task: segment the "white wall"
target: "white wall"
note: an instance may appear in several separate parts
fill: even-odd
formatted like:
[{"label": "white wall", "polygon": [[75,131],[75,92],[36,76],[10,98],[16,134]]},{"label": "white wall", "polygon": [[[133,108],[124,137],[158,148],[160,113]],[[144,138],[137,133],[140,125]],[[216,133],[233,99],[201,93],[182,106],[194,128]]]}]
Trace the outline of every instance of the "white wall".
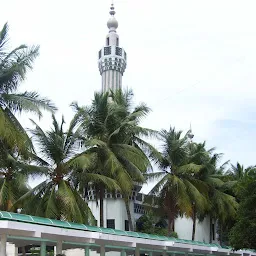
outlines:
[{"label": "white wall", "polygon": [[[193,223],[191,218],[187,218],[183,217],[183,218],[180,217],[175,220],[175,230],[177,233],[179,238],[184,239],[191,240],[192,238],[192,231]],[[196,225],[195,240],[203,242],[209,243],[210,239],[210,222],[208,217],[201,222],[199,222],[197,221]]]},{"label": "white wall", "polygon": [[[66,256],[84,256],[85,254],[85,253],[84,249],[70,249],[63,252]],[[90,252],[90,256],[92,255]]]},{"label": "white wall", "polygon": [[15,245],[13,244],[7,243],[6,250],[7,256],[16,256],[15,253]]},{"label": "white wall", "polygon": [[[104,213],[103,211],[104,217],[104,227],[107,227],[107,219],[115,219],[115,229],[125,230],[125,220],[128,220],[127,214],[124,201],[120,198],[115,199],[109,198],[108,199],[104,199],[103,203],[104,207]],[[91,209],[92,212],[97,221],[99,227],[100,221],[100,214],[99,203],[98,201],[98,206],[95,200],[93,201],[89,201],[88,204]],[[132,218],[133,223],[134,221],[134,205],[132,201],[130,203],[130,207]]]},{"label": "white wall", "polygon": [[[71,249],[64,251],[65,255],[68,256],[84,256],[85,254],[85,253],[84,249]],[[114,251],[112,252],[106,252],[106,256],[120,256],[121,253],[119,252]],[[99,256],[100,254],[95,251],[91,251],[91,249],[89,255],[92,256]]]}]

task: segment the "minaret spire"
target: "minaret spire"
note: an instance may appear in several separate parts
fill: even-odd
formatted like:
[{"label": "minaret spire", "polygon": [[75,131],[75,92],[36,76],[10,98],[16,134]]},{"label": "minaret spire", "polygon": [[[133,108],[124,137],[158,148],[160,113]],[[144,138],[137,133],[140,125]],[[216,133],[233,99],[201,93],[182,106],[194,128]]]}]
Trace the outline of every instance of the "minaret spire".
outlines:
[{"label": "minaret spire", "polygon": [[109,21],[108,19],[107,25],[109,32],[106,37],[106,41],[105,46],[99,52],[99,57],[98,64],[100,73],[102,77],[102,91],[105,92],[109,90],[115,91],[122,88],[122,77],[124,72],[126,68],[126,53],[123,48],[119,47],[119,36],[116,32],[118,27],[118,23],[115,17],[115,9],[113,1],[112,2],[109,13],[110,15]]},{"label": "minaret spire", "polygon": [[110,9],[110,13],[109,11],[110,15],[115,15],[115,13],[114,8],[115,10],[114,5],[114,1],[112,0],[112,1]]},{"label": "minaret spire", "polygon": [[190,128],[188,132],[188,137],[190,140],[191,143],[194,136],[194,134],[192,132],[191,122],[190,124]]}]

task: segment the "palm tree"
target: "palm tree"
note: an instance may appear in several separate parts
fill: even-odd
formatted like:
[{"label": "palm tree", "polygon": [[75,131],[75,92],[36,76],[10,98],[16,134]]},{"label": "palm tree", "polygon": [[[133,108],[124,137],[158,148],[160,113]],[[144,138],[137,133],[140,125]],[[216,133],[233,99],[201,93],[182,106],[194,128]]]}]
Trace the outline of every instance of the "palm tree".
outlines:
[{"label": "palm tree", "polygon": [[180,131],[176,131],[175,128],[170,127],[170,131],[162,130],[161,135],[163,143],[162,148],[162,159],[160,163],[160,167],[163,171],[148,174],[149,179],[154,178],[160,179],[150,192],[150,194],[156,196],[155,203],[162,207],[168,218],[168,228],[169,236],[174,230],[174,223],[176,216],[185,214],[188,217],[192,215],[193,207],[193,202],[198,207],[202,208],[206,204],[206,200],[203,194],[200,193],[199,187],[202,186],[202,182],[196,178],[196,174],[201,170],[201,166],[188,161],[189,146],[187,133],[184,137],[181,136],[182,132]]},{"label": "palm tree", "polygon": [[24,202],[24,208],[27,213],[49,218],[63,219],[80,223],[94,223],[94,218],[88,206],[74,186],[71,178],[75,169],[73,165],[73,161],[77,154],[77,143],[80,138],[80,133],[79,129],[76,129],[77,122],[76,118],[72,120],[67,131],[63,132],[64,118],[60,124],[57,123],[55,116],[52,116],[53,122],[53,129],[45,133],[36,123],[32,121],[35,126],[35,129],[31,131],[42,156],[42,158],[35,155],[33,160],[45,170],[45,174],[47,179],[21,197],[18,202]]},{"label": "palm tree", "polygon": [[14,150],[9,147],[9,145],[2,140],[0,144],[1,149],[0,152],[0,210],[9,211],[16,211],[19,205],[13,206],[19,198],[31,189],[28,187],[27,182],[29,177],[36,177],[43,174],[43,170],[35,166],[31,165],[28,161],[24,156],[19,154],[19,152]]},{"label": "palm tree", "polygon": [[200,205],[197,205],[197,202],[192,199],[192,215],[191,217],[193,222],[192,231],[192,240],[196,239],[195,238],[196,226],[196,220],[203,220],[205,216],[204,217],[204,213],[208,210],[209,206],[208,192],[208,188],[207,183],[204,182],[205,174],[206,174],[206,170],[205,170],[207,162],[209,159],[209,153],[214,149],[211,149],[207,151],[205,148],[205,142],[201,143],[190,142],[189,147],[189,162],[199,165],[202,167],[200,171],[201,172],[196,173],[195,176],[198,181],[200,181],[200,187],[198,182],[197,187],[201,194],[203,194],[205,199],[204,204]]},{"label": "palm tree", "polygon": [[[212,220],[218,220],[220,229],[222,228],[223,224],[234,217],[236,213],[237,204],[235,199],[232,195],[228,193],[227,188],[233,187],[234,184],[224,173],[225,168],[229,161],[226,162],[220,166],[218,164],[223,154],[214,153],[215,147],[208,150],[205,147],[205,142],[200,144],[195,143],[191,144],[190,147],[191,161],[202,166],[200,172],[196,175],[198,179],[203,182],[207,185],[207,189],[201,192],[205,195],[208,201],[208,205],[205,209],[201,209],[198,215],[199,219],[203,219],[207,216],[211,217],[210,218],[210,242],[212,242]],[[193,224],[193,234],[195,232]]]},{"label": "palm tree", "polygon": [[39,47],[35,46],[29,47],[25,45],[21,45],[12,50],[7,49],[9,40],[8,35],[8,26],[6,23],[0,32],[0,138],[5,140],[5,143],[9,143],[10,147],[18,147],[20,151],[29,140],[26,133],[14,115],[17,112],[31,112],[37,114],[40,118],[42,115],[41,109],[52,111],[56,110],[56,107],[47,98],[42,98],[35,92],[29,92],[17,93],[17,90],[20,84],[26,77],[27,69],[32,69],[32,65],[39,52]]},{"label": "palm tree", "polygon": [[[131,137],[127,136],[127,130],[133,131],[132,130],[140,116],[144,115],[143,108],[130,113],[127,110],[129,101],[121,105],[114,93],[111,94],[112,98],[110,98],[110,93],[96,93],[91,106],[87,107],[80,107],[74,103],[73,106],[77,113],[77,118],[79,119],[84,136],[84,145],[85,149],[83,157],[92,154],[96,155],[95,168],[101,174],[115,180],[121,191],[124,197],[127,208],[128,210],[128,197],[132,190],[134,181],[143,181],[144,179],[142,174],[146,172],[150,164],[149,160],[142,150],[131,144],[130,142]],[[100,226],[104,227],[103,218],[103,203],[104,193],[106,186],[101,183],[96,183],[97,194],[100,202]],[[131,218],[128,212],[127,213],[131,224]],[[137,115],[138,119],[136,120]]]},{"label": "palm tree", "polygon": [[228,175],[229,174],[231,175],[233,179],[238,180],[242,179],[245,175],[246,174],[246,170],[243,165],[241,165],[238,161],[235,167],[232,163],[231,165],[231,169],[228,171]]},{"label": "palm tree", "polygon": [[220,242],[222,242],[222,228],[226,222],[230,221],[230,220],[235,218],[238,205],[236,199],[233,195],[229,194],[226,188],[228,187],[232,187],[233,183],[229,181],[224,173],[225,168],[229,161],[228,161],[221,165],[218,164],[223,154],[214,153],[212,149],[209,153],[209,159],[206,163],[205,173],[203,179],[207,183],[209,191],[208,194],[210,205],[210,209],[204,213],[210,216],[210,242],[212,242],[212,230],[211,226],[212,224],[212,220],[218,220],[219,228]]},{"label": "palm tree", "polygon": [[256,166],[249,166],[246,168],[238,162],[237,162],[236,166],[232,164],[231,163],[231,168],[227,171],[226,175],[230,177],[232,181],[233,180],[236,183],[243,180],[244,179],[252,172],[255,170]]},{"label": "palm tree", "polygon": [[[114,91],[116,92],[111,92],[110,96],[113,102],[118,105],[122,107],[124,110],[121,116],[124,121],[125,125],[121,125],[119,132],[112,137],[113,142],[126,143],[137,148],[143,154],[147,157],[155,162],[161,157],[159,152],[149,143],[144,140],[144,138],[158,137],[158,132],[151,129],[145,128],[140,126],[141,120],[147,116],[150,110],[143,102],[133,108],[133,94],[132,90],[128,90],[124,91],[120,90]],[[125,167],[134,182],[142,184],[145,183],[145,178],[140,171],[136,170],[129,165]],[[133,231],[133,225],[131,217],[130,206],[130,195],[123,192],[123,196],[126,208],[130,230]],[[152,166],[148,165],[148,170],[152,170]]]}]

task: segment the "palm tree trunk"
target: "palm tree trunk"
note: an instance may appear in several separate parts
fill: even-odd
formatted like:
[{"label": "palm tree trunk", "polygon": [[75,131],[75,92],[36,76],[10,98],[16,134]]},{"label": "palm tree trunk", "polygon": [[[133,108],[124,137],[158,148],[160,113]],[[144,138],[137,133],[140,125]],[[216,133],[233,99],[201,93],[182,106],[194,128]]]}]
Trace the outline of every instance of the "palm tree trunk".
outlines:
[{"label": "palm tree trunk", "polygon": [[127,197],[124,198],[126,210],[128,219],[129,226],[129,230],[132,231],[134,231],[133,226],[131,215],[131,213],[129,203],[129,198]]},{"label": "palm tree trunk", "polygon": [[192,217],[193,221],[192,236],[192,240],[193,242],[195,238],[196,224],[196,211],[195,206],[193,206],[193,210]]},{"label": "palm tree trunk", "polygon": [[104,204],[103,202],[104,198],[104,187],[100,187],[100,227],[104,227],[104,208],[103,210]]},{"label": "palm tree trunk", "polygon": [[220,221],[219,224],[219,240],[221,247],[223,243],[222,238],[222,225]]},{"label": "palm tree trunk", "polygon": [[22,256],[26,256],[26,251],[25,246],[22,246]]},{"label": "palm tree trunk", "polygon": [[174,233],[175,227],[175,225],[174,220],[175,222],[173,214],[170,212],[168,214],[168,236],[170,236],[173,231]]},{"label": "palm tree trunk", "polygon": [[212,218],[210,215],[210,237],[209,242],[212,243],[212,235],[213,237],[212,232]]},{"label": "palm tree trunk", "polygon": [[168,213],[168,236],[170,236],[172,228],[172,221],[170,213]]}]

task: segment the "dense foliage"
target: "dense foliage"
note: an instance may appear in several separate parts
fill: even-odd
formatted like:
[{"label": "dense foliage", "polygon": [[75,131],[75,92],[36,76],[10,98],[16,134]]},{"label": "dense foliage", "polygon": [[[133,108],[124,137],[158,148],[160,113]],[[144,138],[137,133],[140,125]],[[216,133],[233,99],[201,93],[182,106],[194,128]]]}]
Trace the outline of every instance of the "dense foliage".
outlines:
[{"label": "dense foliage", "polygon": [[[168,236],[168,232],[166,220],[162,218],[157,217],[152,211],[149,211],[149,212],[141,216],[136,222],[136,231],[145,233],[150,234],[154,234],[162,236]],[[176,232],[171,232],[170,235],[172,237],[178,238],[178,236]]]},{"label": "dense foliage", "polygon": [[243,177],[240,181],[238,185],[237,192],[239,196],[240,203],[237,215],[237,220],[235,224],[232,228],[230,234],[230,242],[233,248],[237,250],[239,249],[248,248],[256,250],[256,171],[253,167],[247,172],[243,172]]},{"label": "dense foliage", "polygon": [[[244,168],[241,164],[231,165],[227,162],[220,164],[222,154],[216,153],[214,148],[208,150],[205,143],[195,143],[190,130],[184,133],[172,126],[167,130],[156,131],[141,126],[141,122],[151,111],[145,103],[133,107],[133,91],[119,91],[103,93],[95,93],[92,103],[86,106],[80,106],[76,103],[71,104],[74,111],[74,116],[66,130],[64,119],[59,123],[53,113],[57,109],[50,100],[41,97],[35,92],[17,93],[18,87],[25,78],[28,69],[32,69],[33,63],[39,52],[39,47],[35,46],[29,47],[22,45],[12,50],[7,49],[8,27],[6,23],[0,33],[0,210],[15,211],[21,208],[23,213],[83,223],[96,224],[86,199],[88,188],[93,185],[96,191],[96,198],[99,202],[100,226],[106,226],[104,222],[104,200],[106,190],[114,194],[118,191],[122,195],[126,208],[130,231],[134,229],[129,205],[134,185],[142,185],[154,179],[156,183],[143,203],[149,213],[141,217],[136,224],[136,229],[141,232],[163,235],[175,236],[175,220],[180,216],[191,218],[193,223],[191,240],[195,239],[196,223],[210,217],[210,238],[212,238],[212,223],[218,223],[220,243],[231,244],[235,249],[244,248],[256,249],[256,176],[255,167]],[[52,126],[46,132],[33,120],[34,128],[27,133],[14,115],[18,112],[32,112],[41,117],[43,109],[52,112]],[[32,189],[28,184],[28,177],[44,177],[44,181]],[[147,141],[151,138],[158,139],[161,145],[158,150]],[[152,163],[157,166],[158,171],[153,171]]]}]

